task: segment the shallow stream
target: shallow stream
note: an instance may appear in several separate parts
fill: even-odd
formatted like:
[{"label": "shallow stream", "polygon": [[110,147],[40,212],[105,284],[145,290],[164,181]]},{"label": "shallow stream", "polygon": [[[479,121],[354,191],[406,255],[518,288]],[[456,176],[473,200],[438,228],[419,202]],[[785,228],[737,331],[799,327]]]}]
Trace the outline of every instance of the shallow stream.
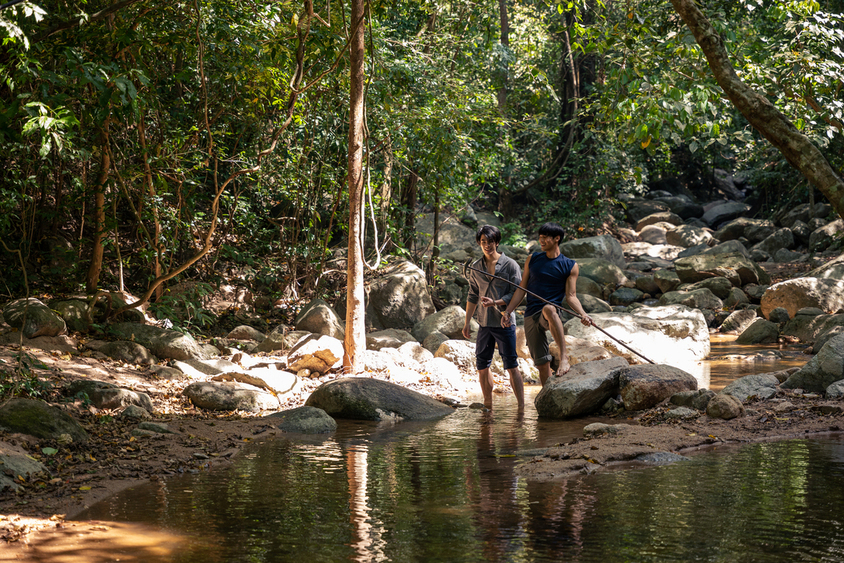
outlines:
[{"label": "shallow stream", "polygon": [[[669,561],[741,562],[843,561],[844,553],[844,437],[790,441],[708,451],[671,466],[629,468],[550,483],[535,483],[516,478],[512,468],[526,460],[515,452],[571,440],[596,418],[561,421],[538,420],[531,401],[538,388],[529,386],[526,412],[518,414],[511,396],[497,396],[492,414],[464,408],[437,422],[384,425],[343,421],[334,436],[302,442],[276,436],[254,444],[227,469],[171,478],[128,490],[89,509],[79,519],[134,523],[125,534],[166,533],[169,540],[122,549],[116,541],[110,559],[185,562],[386,561],[575,561],[584,562]],[[708,373],[715,388],[732,379],[720,365],[741,364],[732,377],[781,369],[804,362],[797,355],[774,361],[723,359],[722,355],[750,353],[726,343],[715,343]]]}]

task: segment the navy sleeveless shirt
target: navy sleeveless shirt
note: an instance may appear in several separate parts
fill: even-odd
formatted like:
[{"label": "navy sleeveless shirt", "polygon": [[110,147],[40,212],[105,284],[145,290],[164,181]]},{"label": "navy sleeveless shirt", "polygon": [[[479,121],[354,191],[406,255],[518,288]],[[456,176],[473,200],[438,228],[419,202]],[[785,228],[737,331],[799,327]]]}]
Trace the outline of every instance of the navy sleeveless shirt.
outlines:
[{"label": "navy sleeveless shirt", "polygon": [[[561,254],[553,259],[548,259],[546,252],[536,252],[531,255],[529,267],[529,276],[526,288],[530,291],[558,305],[562,305],[566,292],[566,282],[575,264],[575,261]],[[541,311],[545,303],[528,293],[525,317],[532,316]]]}]

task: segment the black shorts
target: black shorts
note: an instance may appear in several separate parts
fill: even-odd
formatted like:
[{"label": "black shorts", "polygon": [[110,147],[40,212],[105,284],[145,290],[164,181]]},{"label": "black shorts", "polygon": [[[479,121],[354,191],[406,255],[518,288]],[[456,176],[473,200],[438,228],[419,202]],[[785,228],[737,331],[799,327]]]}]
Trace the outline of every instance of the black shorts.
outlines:
[{"label": "black shorts", "polygon": [[505,369],[512,369],[518,367],[518,357],[516,349],[516,338],[515,327],[511,325],[509,328],[495,327],[480,327],[477,337],[476,348],[476,365],[478,370],[488,369],[491,364],[497,342],[499,353],[502,358]]}]

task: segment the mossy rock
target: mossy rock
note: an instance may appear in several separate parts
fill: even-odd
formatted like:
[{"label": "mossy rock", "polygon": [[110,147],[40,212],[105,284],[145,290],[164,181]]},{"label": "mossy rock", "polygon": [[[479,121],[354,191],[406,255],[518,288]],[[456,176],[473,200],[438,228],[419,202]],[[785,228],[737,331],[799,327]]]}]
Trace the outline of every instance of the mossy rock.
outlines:
[{"label": "mossy rock", "polygon": [[87,433],[77,421],[60,409],[49,405],[43,401],[30,399],[12,399],[0,407],[0,428],[4,428],[12,432],[17,432],[27,434],[44,439],[67,440],[61,435],[67,435],[76,443],[83,443],[87,441],[88,437]]}]

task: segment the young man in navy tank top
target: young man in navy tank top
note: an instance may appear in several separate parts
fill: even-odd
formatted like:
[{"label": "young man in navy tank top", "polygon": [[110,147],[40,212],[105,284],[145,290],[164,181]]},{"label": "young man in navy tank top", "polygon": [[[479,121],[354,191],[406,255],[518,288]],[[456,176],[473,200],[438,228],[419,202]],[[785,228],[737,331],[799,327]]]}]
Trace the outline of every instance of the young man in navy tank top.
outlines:
[{"label": "young man in navy tank top", "polygon": [[[564,234],[562,227],[555,223],[546,223],[539,228],[539,242],[541,251],[532,254],[526,261],[520,287],[516,291],[501,319],[501,325],[505,327],[510,325],[510,313],[520,304],[526,289],[547,300],[558,305],[565,299],[570,307],[579,315],[583,324],[587,326],[592,325],[592,320],[585,312],[576,294],[576,283],[579,272],[579,267],[576,262],[562,255],[559,244]],[[525,335],[532,358],[539,371],[543,386],[551,374],[551,362],[552,356],[545,330],[550,330],[560,352],[559,366],[556,375],[561,376],[569,371],[570,365],[566,349],[563,326],[556,307],[547,304],[527,293],[527,305],[525,313]]]}]

